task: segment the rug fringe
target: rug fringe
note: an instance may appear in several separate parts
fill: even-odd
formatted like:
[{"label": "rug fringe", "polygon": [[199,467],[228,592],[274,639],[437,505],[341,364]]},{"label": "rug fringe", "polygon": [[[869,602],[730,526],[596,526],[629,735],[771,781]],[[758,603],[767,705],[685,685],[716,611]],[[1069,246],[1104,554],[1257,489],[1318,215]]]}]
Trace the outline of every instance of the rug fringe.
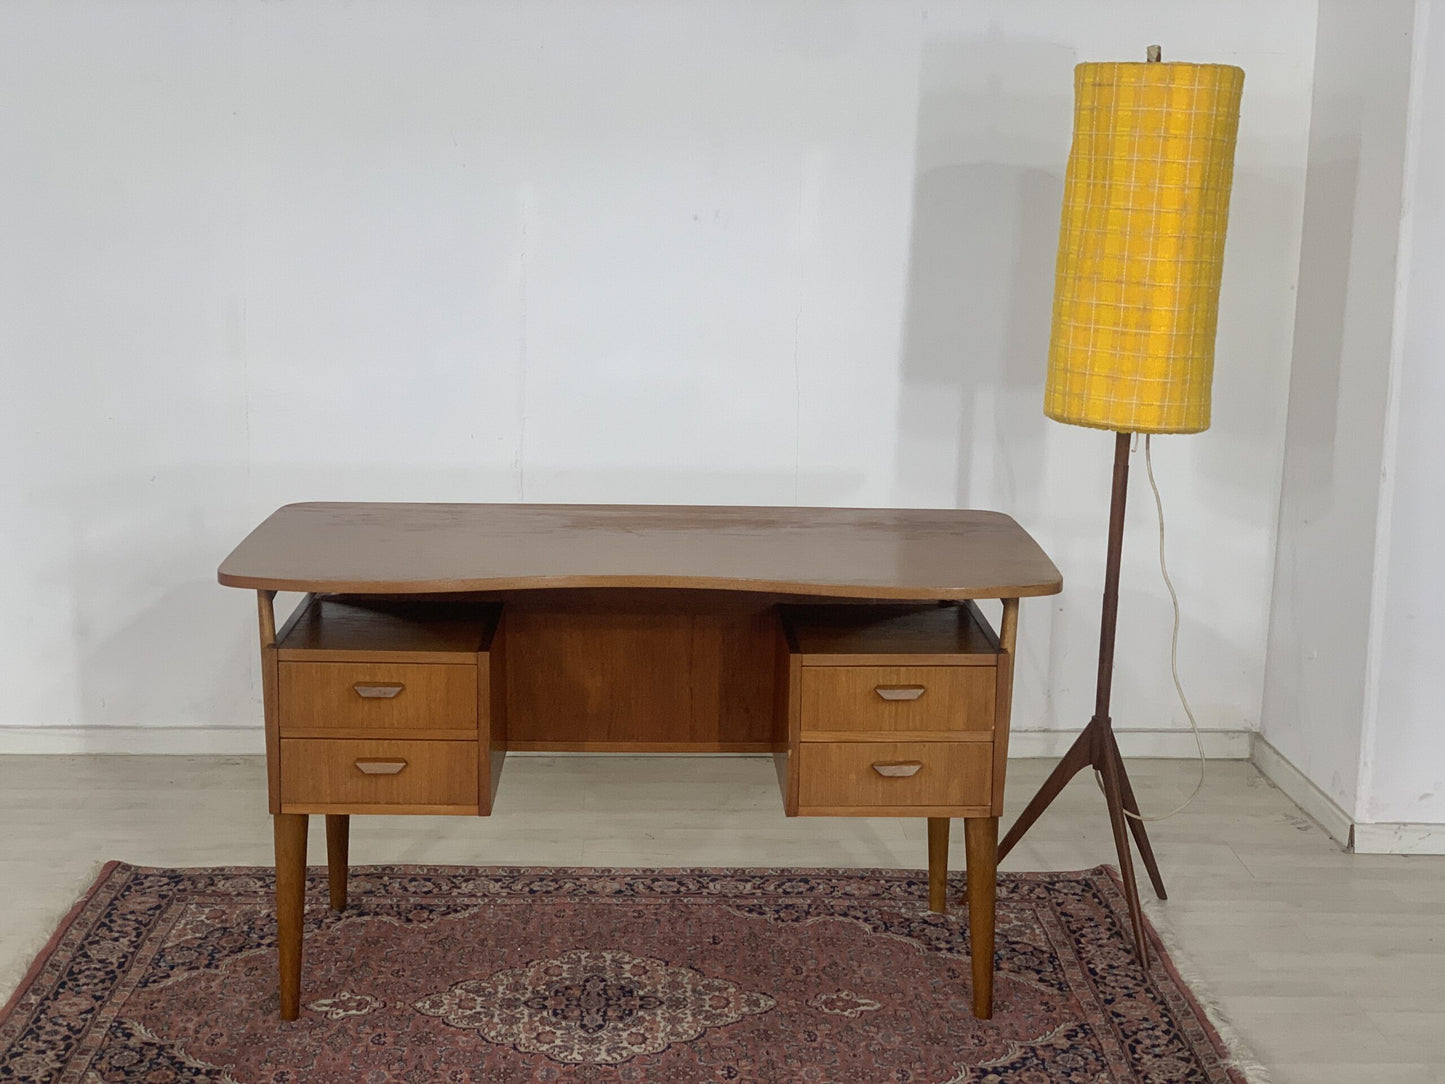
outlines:
[{"label": "rug fringe", "polygon": [[117,863],[107,860],[97,860],[91,864],[82,883],[86,885],[71,901],[47,913],[47,920],[32,937],[22,940],[11,963],[0,969],[0,1022],[5,1018],[19,994],[48,955],[78,909],[94,892],[103,875]]},{"label": "rug fringe", "polygon": [[[1157,900],[1140,895],[1143,908],[1157,938],[1165,950],[1182,986],[1194,999],[1208,1022],[1214,1029],[1227,1054],[1226,1066],[1239,1072],[1247,1084],[1274,1084],[1269,1071],[1252,1052],[1226,1014],[1219,1000],[1209,988],[1209,984],[1184,948],[1170,926],[1168,912]],[[1111,867],[1109,871],[1117,876]]]}]

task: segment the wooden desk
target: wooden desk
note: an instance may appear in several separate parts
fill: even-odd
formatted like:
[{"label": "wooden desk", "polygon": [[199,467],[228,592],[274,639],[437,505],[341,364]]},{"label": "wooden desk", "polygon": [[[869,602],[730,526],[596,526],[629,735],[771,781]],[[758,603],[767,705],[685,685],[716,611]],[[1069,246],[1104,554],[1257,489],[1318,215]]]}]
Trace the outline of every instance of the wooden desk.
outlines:
[{"label": "wooden desk", "polygon": [[[678,507],[309,503],[282,507],[252,532],[220,566],[219,582],[258,593],[270,812],[274,814],[281,1016],[298,1017],[307,816],[326,815],[331,906],[345,908],[349,815],[384,813],[489,814],[506,750],[769,752],[775,756],[787,815],[927,817],[931,908],[944,911],[949,817],[965,818],[974,1013],[991,1015],[997,819],[1002,808],[1018,599],[1060,591],[1060,574],[1036,543],[1007,515],[981,511]],[[279,632],[272,604],[278,590],[308,595]],[[1001,598],[1004,618],[996,633],[972,600]]]}]

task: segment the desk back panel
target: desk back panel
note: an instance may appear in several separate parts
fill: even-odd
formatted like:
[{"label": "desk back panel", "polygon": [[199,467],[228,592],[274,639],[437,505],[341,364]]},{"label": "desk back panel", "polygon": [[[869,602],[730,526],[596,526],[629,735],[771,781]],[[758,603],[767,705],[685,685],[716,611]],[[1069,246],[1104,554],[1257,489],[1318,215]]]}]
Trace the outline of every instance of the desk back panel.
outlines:
[{"label": "desk back panel", "polygon": [[772,752],[787,739],[775,725],[773,657],[777,632],[776,600],[773,596],[707,592],[618,592],[565,591],[510,595],[507,600],[507,748],[515,750],[652,752]]}]

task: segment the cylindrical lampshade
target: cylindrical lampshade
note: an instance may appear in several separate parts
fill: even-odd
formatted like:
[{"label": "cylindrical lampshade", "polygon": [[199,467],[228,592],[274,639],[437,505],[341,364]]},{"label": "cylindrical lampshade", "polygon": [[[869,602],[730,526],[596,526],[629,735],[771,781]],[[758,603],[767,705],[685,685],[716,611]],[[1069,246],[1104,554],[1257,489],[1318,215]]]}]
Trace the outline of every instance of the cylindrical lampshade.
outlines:
[{"label": "cylindrical lampshade", "polygon": [[1083,63],[1075,69],[1076,108],[1074,138],[1066,172],[1045,405],[1048,417],[1073,424],[1130,432],[1196,432],[1208,428],[1220,284],[1244,72],[1233,66],[1179,63]]}]

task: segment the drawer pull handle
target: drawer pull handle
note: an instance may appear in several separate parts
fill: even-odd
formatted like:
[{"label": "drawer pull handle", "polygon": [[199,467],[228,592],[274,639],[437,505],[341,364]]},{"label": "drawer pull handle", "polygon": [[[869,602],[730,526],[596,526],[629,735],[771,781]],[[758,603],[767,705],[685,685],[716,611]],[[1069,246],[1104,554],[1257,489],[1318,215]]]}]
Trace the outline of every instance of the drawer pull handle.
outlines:
[{"label": "drawer pull handle", "polygon": [[887,701],[910,701],[919,699],[925,693],[925,686],[919,685],[881,685],[875,687],[875,692],[883,699]]},{"label": "drawer pull handle", "polygon": [[922,762],[913,761],[909,762],[876,762],[871,766],[880,776],[897,778],[902,777],[910,777],[916,774],[923,766]]},{"label": "drawer pull handle", "polygon": [[369,775],[397,775],[406,767],[408,762],[403,759],[359,758],[355,760],[356,767],[363,773]]},{"label": "drawer pull handle", "polygon": [[380,684],[358,683],[353,686],[356,693],[363,698],[374,699],[388,699],[395,698],[404,690],[404,684]]}]

